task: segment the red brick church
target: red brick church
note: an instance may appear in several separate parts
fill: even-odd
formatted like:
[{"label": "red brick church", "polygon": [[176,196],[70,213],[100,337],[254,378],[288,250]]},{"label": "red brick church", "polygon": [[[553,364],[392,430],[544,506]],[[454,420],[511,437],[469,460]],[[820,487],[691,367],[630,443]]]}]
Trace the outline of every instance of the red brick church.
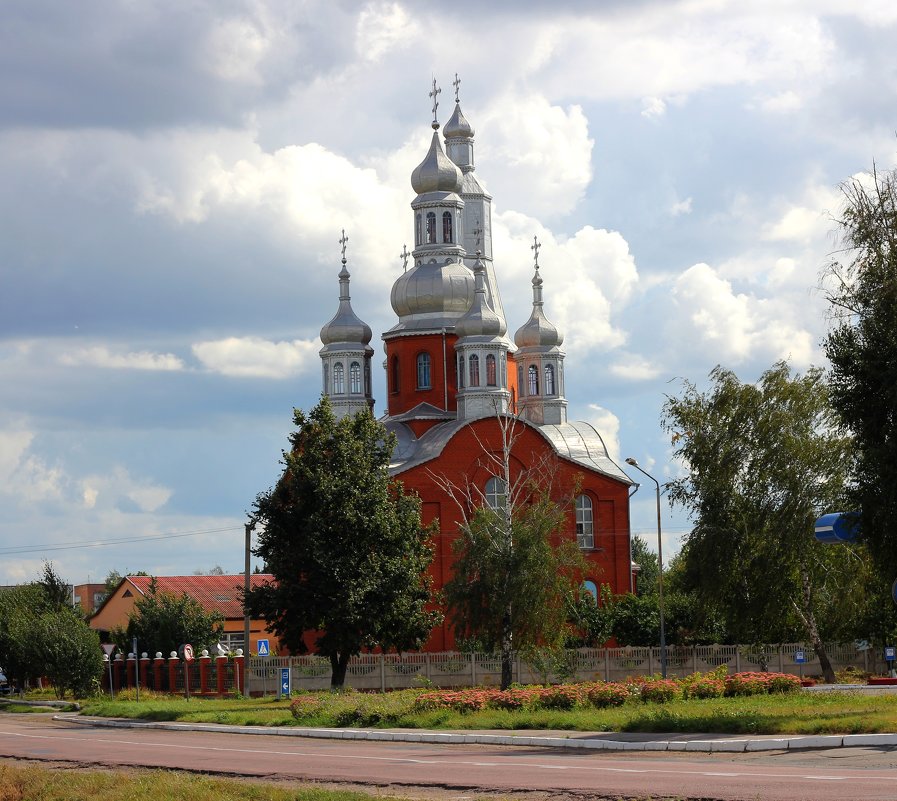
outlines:
[{"label": "red brick church", "polygon": [[[500,505],[509,486],[492,457],[502,452],[500,416],[518,419],[510,460],[511,479],[528,469],[549,467],[554,488],[578,491],[570,509],[567,536],[576,539],[591,570],[583,579],[590,592],[604,582],[619,594],[632,588],[628,494],[633,483],[610,457],[600,434],[587,422],[568,422],[562,333],[545,317],[537,242],[534,238],[533,305],[529,319],[510,338],[501,300],[492,246],[491,197],[483,190],[474,169],[474,131],[461,111],[456,82],[455,107],[440,136],[434,80],[433,133],[429,151],[411,175],[414,250],[405,256],[405,269],[393,285],[390,302],[398,320],[382,336],[386,353],[387,411],[381,421],[399,438],[390,471],[421,498],[423,522],[440,521],[432,570],[437,590],[451,577],[451,545],[460,521],[459,509],[446,488],[449,482],[485,504]],[[352,310],[344,237],[338,313],[321,330],[324,390],[338,415],[374,407],[371,385],[372,331]],[[448,621],[431,635],[427,650],[447,650],[455,646],[451,625]]]}]

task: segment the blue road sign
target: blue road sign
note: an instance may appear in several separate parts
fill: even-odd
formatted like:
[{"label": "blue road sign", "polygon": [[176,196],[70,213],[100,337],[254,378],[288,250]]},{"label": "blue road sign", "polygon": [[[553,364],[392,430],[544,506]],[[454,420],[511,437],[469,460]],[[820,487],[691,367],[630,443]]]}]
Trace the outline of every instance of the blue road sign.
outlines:
[{"label": "blue road sign", "polygon": [[281,695],[290,695],[290,668],[281,668]]},{"label": "blue road sign", "polygon": [[797,650],[794,654],[794,662],[797,664],[802,664],[806,662],[806,653],[802,650]]},{"label": "blue road sign", "polygon": [[884,656],[886,661],[895,661],[897,658],[897,648],[893,647],[885,647],[884,652]]},{"label": "blue road sign", "polygon": [[270,655],[269,640],[267,639],[259,639],[257,642],[257,652],[259,657],[266,657]]}]

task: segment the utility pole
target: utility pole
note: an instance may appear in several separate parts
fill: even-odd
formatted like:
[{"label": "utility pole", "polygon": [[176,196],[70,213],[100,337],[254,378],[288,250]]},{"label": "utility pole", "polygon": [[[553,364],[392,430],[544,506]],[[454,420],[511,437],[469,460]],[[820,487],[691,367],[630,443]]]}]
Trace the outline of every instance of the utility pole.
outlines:
[{"label": "utility pole", "polygon": [[250,591],[250,568],[251,546],[251,534],[255,527],[255,520],[251,519],[245,525],[245,556],[244,579],[244,654],[247,659],[249,655],[250,637],[250,617],[245,606],[246,599]]}]

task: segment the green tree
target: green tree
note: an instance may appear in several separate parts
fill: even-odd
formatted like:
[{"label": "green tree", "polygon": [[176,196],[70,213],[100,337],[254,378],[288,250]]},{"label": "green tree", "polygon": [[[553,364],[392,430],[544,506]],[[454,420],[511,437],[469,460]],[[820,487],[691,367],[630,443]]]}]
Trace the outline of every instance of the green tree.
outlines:
[{"label": "green tree", "polygon": [[815,541],[812,522],[821,513],[841,506],[850,456],[850,440],[838,428],[821,370],[811,369],[804,376],[792,375],[787,363],[779,362],[763,374],[757,384],[742,383],[734,373],[717,367],[710,373],[711,388],[703,393],[686,381],[682,396],[668,398],[663,410],[663,426],[671,435],[676,454],[689,472],[668,484],[670,500],[689,510],[695,525],[684,542],[685,580],[705,607],[721,612],[727,630],[742,642],[776,642],[801,633],[813,644],[827,680],[835,679],[825,651],[824,637],[832,635],[849,614],[856,614],[862,606],[862,588],[856,585],[857,568],[864,558],[862,548],[826,546]]},{"label": "green tree", "polygon": [[137,638],[139,650],[152,654],[159,651],[164,655],[184,644],[192,644],[197,653],[203,648],[209,648],[221,638],[223,631],[223,617],[220,612],[207,612],[198,601],[185,593],[178,595],[158,590],[154,579],[146,595],[135,602],[134,609],[130,614],[126,629],[117,628],[111,632],[113,641],[125,652],[130,652],[133,638]]},{"label": "green tree", "polygon": [[76,697],[86,697],[97,687],[103,671],[103,662],[98,633],[87,626],[77,611],[69,607],[53,611],[47,611],[38,617],[31,633],[31,645],[32,658],[41,668],[41,675],[46,676],[52,684],[57,698],[63,699],[68,690]]},{"label": "green tree", "polygon": [[316,632],[315,649],[331,661],[331,687],[343,686],[349,658],[367,648],[406,650],[421,647],[441,616],[427,608],[433,602],[430,579],[426,572],[433,555],[430,533],[421,527],[419,497],[404,494],[401,483],[391,478],[387,470],[396,439],[367,411],[337,420],[326,396],[308,415],[295,409],[294,420],[297,430],[290,435],[290,450],[283,454],[285,469],[275,488],[256,497],[253,516],[263,525],[254,554],[262,557],[275,582],[251,590],[244,602],[252,615],[264,618],[292,653],[305,653],[305,632]]},{"label": "green tree", "polygon": [[646,541],[640,535],[631,537],[631,555],[632,561],[639,565],[640,569],[637,580],[636,594],[640,596],[649,595],[657,595],[658,589],[659,568],[657,554],[651,550]]},{"label": "green tree", "polygon": [[47,676],[51,681],[57,696],[62,698],[69,689],[77,695],[87,695],[102,672],[102,655],[97,634],[90,629],[72,603],[69,585],[58,576],[50,563],[45,563],[41,578],[37,581],[0,592],[0,663],[17,686],[25,688],[33,677]]},{"label": "green tree", "polygon": [[455,501],[462,521],[454,547],[453,577],[443,588],[456,632],[460,638],[476,638],[485,647],[502,655],[501,688],[506,689],[512,681],[513,653],[559,650],[570,632],[571,598],[580,592],[579,579],[586,567],[576,543],[563,535],[568,523],[563,504],[551,497],[551,464],[547,463],[516,471],[512,469],[512,453],[525,425],[514,416],[495,415],[498,436],[495,442],[481,442],[482,462],[493,474],[498,490],[490,500],[483,489],[469,484],[462,487],[443,476],[431,474]]},{"label": "green tree", "polygon": [[897,169],[882,174],[874,170],[871,175],[851,179],[841,186],[845,206],[838,222],[844,247],[826,269],[826,287],[834,321],[823,345],[831,365],[830,381],[832,403],[854,438],[850,493],[847,510],[861,512],[860,532],[888,583],[897,576],[897,381]]}]

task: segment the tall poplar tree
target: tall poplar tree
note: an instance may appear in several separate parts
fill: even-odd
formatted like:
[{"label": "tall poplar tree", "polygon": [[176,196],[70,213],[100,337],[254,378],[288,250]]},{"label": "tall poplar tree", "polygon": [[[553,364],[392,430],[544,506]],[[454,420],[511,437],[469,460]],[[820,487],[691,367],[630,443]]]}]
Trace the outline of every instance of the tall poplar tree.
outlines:
[{"label": "tall poplar tree", "polygon": [[831,363],[831,401],[854,438],[854,458],[851,464],[850,510],[860,512],[860,535],[868,545],[884,578],[890,583],[897,577],[897,169],[853,178],[841,186],[845,206],[838,222],[843,246],[826,270],[825,285],[835,323],[822,344]]},{"label": "tall poplar tree", "polygon": [[292,653],[307,653],[306,636],[313,632],[315,651],[331,660],[331,687],[343,687],[349,658],[368,648],[407,650],[420,648],[441,616],[428,608],[432,606],[431,581],[426,572],[433,555],[430,533],[421,526],[419,497],[403,493],[402,484],[391,478],[387,469],[396,438],[367,411],[336,420],[326,395],[308,415],[297,409],[294,413],[295,430],[290,436],[290,449],[283,454],[284,470],[276,486],[256,497],[253,514],[262,527],[255,553],[262,558],[276,581],[251,590],[245,601],[251,615],[264,618]]},{"label": "tall poplar tree", "polygon": [[705,392],[686,382],[682,396],[668,398],[663,410],[663,427],[670,432],[675,453],[688,472],[668,484],[670,500],[688,510],[695,524],[684,542],[685,580],[703,604],[723,615],[726,630],[741,642],[782,642],[796,634],[812,642],[828,682],[835,679],[825,651],[825,638],[842,639],[863,609],[863,547],[822,545],[814,539],[814,519],[821,513],[838,509],[843,501],[851,441],[839,428],[828,398],[823,372],[815,368],[796,376],[783,361],[765,372],[756,384],[741,382],[734,373],[718,367],[711,372],[711,388]]}]

